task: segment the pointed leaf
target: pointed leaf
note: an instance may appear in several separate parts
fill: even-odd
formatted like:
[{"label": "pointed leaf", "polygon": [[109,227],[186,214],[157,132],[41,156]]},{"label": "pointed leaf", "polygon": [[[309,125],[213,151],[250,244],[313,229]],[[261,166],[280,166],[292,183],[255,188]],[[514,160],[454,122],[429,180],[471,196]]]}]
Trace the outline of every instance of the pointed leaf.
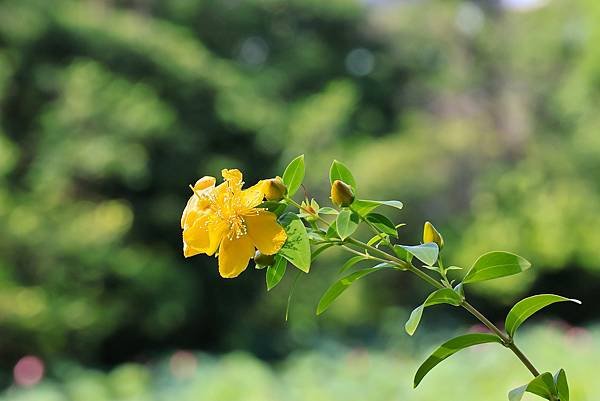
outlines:
[{"label": "pointed leaf", "polygon": [[287,264],[287,260],[279,255],[275,256],[275,263],[267,268],[266,274],[266,278],[267,290],[269,291],[273,288],[280,282],[283,277],[285,273]]},{"label": "pointed leaf", "polygon": [[539,294],[524,299],[515,304],[508,314],[505,323],[506,330],[510,337],[513,337],[519,326],[527,319],[541,309],[554,303],[570,301],[581,304],[580,300],[566,298],[564,297],[552,294]]},{"label": "pointed leaf", "polygon": [[527,386],[526,391],[547,399],[551,399],[552,395],[556,395],[556,389],[553,377],[549,372],[546,372],[541,374],[532,380]]},{"label": "pointed leaf", "polygon": [[527,385],[524,385],[513,389],[508,393],[508,397],[509,401],[521,401],[522,398],[527,389]]},{"label": "pointed leaf", "polygon": [[358,226],[359,222],[359,217],[349,209],[343,209],[339,214],[336,219],[336,229],[338,234],[341,239],[345,239],[354,233]]},{"label": "pointed leaf", "polygon": [[287,235],[287,240],[279,252],[279,254],[285,258],[294,265],[294,266],[307,273],[309,272],[311,263],[311,257],[310,242],[306,228],[301,220],[296,215],[289,213],[281,217],[280,222],[283,226]]},{"label": "pointed leaf", "polygon": [[411,263],[413,257],[414,256],[410,253],[400,245],[394,245],[393,248],[396,255],[399,258],[410,263]]},{"label": "pointed leaf", "polygon": [[554,376],[554,380],[557,391],[560,401],[569,401],[569,388],[566,376],[564,369],[560,369]]},{"label": "pointed leaf", "polygon": [[313,261],[323,252],[331,247],[335,245],[336,244],[330,243],[326,244],[325,244],[319,247],[314,251],[312,253],[311,257],[311,261]]},{"label": "pointed leaf", "polygon": [[365,260],[370,260],[365,256],[360,256],[358,255],[351,258],[347,261],[344,264],[338,273],[338,274],[342,274],[343,273],[358,263]]},{"label": "pointed leaf", "polygon": [[330,207],[323,207],[318,209],[318,214],[321,215],[337,215],[339,212],[337,210]]},{"label": "pointed leaf", "polygon": [[404,208],[402,202],[393,200],[389,201],[366,200],[360,199],[356,199],[352,204],[353,209],[362,216],[365,216],[376,209],[380,206],[384,205],[398,209]]},{"label": "pointed leaf", "polygon": [[469,283],[488,280],[513,275],[529,269],[531,265],[527,260],[515,254],[507,252],[495,251],[484,254],[479,257],[470,269],[463,280],[463,283]]},{"label": "pointed leaf", "polygon": [[436,243],[430,242],[432,243],[428,243],[415,246],[410,246],[400,245],[401,249],[402,248],[427,265],[431,266],[434,265],[437,260],[439,252],[439,249]]},{"label": "pointed leaf", "polygon": [[340,180],[347,184],[351,186],[355,193],[357,189],[356,186],[356,182],[352,174],[347,166],[341,162],[334,160],[330,168],[329,176],[331,185],[336,180]]},{"label": "pointed leaf", "polygon": [[433,292],[427,298],[423,304],[413,310],[408,320],[405,325],[405,329],[408,334],[412,336],[416,330],[420,322],[424,308],[429,306],[446,303],[455,306],[461,305],[462,297],[453,290],[449,288],[444,288]]},{"label": "pointed leaf", "polygon": [[325,293],[320,300],[317,309],[316,314],[319,315],[329,308],[333,301],[340,295],[352,284],[359,279],[367,275],[380,270],[388,266],[377,266],[371,268],[361,269],[346,276],[334,283]]},{"label": "pointed leaf", "polygon": [[392,236],[398,239],[398,234],[395,226],[393,222],[389,220],[386,216],[376,213],[370,213],[364,218],[373,225],[379,230],[384,233]]},{"label": "pointed leaf", "polygon": [[426,360],[422,364],[415,375],[414,382],[414,387],[417,387],[427,373],[433,369],[437,365],[444,360],[462,349],[475,345],[494,342],[502,344],[501,340],[495,335],[484,333],[472,333],[456,337],[446,342],[433,352],[431,356]]},{"label": "pointed leaf", "polygon": [[283,174],[282,179],[287,188],[287,195],[291,197],[294,195],[302,183],[305,175],[305,170],[304,155],[300,155],[291,161],[286,168]]},{"label": "pointed leaf", "polygon": [[536,377],[527,384],[511,390],[508,395],[509,401],[520,401],[524,395],[525,392],[529,392],[537,395],[543,398],[550,400],[553,395],[557,395],[552,375],[547,372]]}]

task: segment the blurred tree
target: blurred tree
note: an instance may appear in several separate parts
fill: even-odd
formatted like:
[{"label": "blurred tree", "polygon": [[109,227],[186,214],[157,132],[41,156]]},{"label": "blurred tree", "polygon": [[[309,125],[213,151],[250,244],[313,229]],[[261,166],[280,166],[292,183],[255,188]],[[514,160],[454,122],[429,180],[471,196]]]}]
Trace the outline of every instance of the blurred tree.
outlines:
[{"label": "blurred tree", "polygon": [[[327,197],[325,169],[332,158],[345,159],[356,173],[363,197],[399,197],[406,201],[412,234],[401,241],[416,242],[423,219],[431,219],[446,234],[448,258],[467,266],[480,251],[498,247],[531,256],[538,268],[577,267],[599,271],[599,145],[596,103],[600,62],[594,47],[600,34],[596,21],[600,8],[594,0],[558,1],[530,12],[516,12],[495,1],[447,1],[425,2],[274,0],[86,0],[0,1],[0,361],[7,367],[23,353],[75,357],[99,364],[144,356],[144,350],[163,347],[223,348],[242,345],[272,356],[286,351],[290,342],[303,343],[319,330],[311,316],[314,301],[334,269],[323,269],[321,284],[306,286],[287,334],[277,334],[285,296],[263,298],[261,273],[233,282],[218,280],[213,260],[200,258],[183,261],[178,218],[188,196],[187,185],[203,174],[218,175],[221,168],[235,166],[245,170],[248,183],[277,174],[289,158],[305,151],[311,167],[307,190]],[[403,278],[375,281],[348,295],[330,319],[345,327],[374,323],[379,315],[364,313],[375,305],[401,302],[412,290]],[[518,289],[510,280],[492,284],[510,300]],[[590,280],[573,279],[584,291]]]}]

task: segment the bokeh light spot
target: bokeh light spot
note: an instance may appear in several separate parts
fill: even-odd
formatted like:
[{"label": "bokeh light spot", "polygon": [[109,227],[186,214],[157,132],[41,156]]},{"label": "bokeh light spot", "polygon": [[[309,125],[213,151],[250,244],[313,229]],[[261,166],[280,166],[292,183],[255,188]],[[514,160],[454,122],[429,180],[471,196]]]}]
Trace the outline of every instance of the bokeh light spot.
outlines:
[{"label": "bokeh light spot", "polygon": [[186,379],[192,377],[196,371],[198,364],[197,357],[192,353],[188,351],[176,351],[171,357],[169,363],[170,370],[172,375],[179,379]]},{"label": "bokeh light spot", "polygon": [[375,64],[375,59],[372,53],[368,50],[364,48],[356,48],[349,52],[345,60],[345,65],[348,72],[353,75],[358,76],[365,76],[369,74],[373,69]]},{"label": "bokeh light spot", "polygon": [[249,37],[243,41],[238,54],[239,59],[244,63],[251,66],[259,66],[265,63],[268,57],[269,52],[269,48],[266,42],[262,38],[258,37]]},{"label": "bokeh light spot", "polygon": [[44,365],[42,360],[35,356],[28,355],[22,358],[18,361],[13,370],[14,380],[17,385],[25,387],[31,387],[41,381],[44,375]]}]

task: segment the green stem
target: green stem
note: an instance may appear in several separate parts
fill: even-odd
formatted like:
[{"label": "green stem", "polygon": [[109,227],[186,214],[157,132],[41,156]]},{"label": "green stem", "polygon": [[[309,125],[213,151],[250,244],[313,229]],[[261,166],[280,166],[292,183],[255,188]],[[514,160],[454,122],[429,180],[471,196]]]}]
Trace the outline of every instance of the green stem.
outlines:
[{"label": "green stem", "polygon": [[[408,270],[438,289],[447,287],[410,263],[409,263],[390,254],[356,239],[349,237],[344,242],[350,243],[376,255],[380,258],[372,257],[373,259],[391,263],[404,270]],[[503,344],[512,351],[528,370],[536,377],[540,374],[533,364],[508,335],[501,330],[473,306],[465,300],[460,305],[475,317],[502,340]],[[292,199],[286,196],[284,199],[294,206],[300,209],[312,214],[322,222],[329,225],[330,223],[317,214],[312,213]],[[350,248],[343,246],[348,250],[355,253],[359,253]]]},{"label": "green stem", "polygon": [[[510,349],[530,372],[535,378],[540,374],[533,364],[517,346],[509,336],[500,329],[473,306],[465,300],[460,305],[475,317],[502,340],[503,345]],[[433,278],[426,273],[409,263],[356,239],[350,237],[345,240],[368,251],[378,255],[387,260],[386,261],[399,267],[405,270],[409,270],[423,280],[438,289],[447,287]]]}]

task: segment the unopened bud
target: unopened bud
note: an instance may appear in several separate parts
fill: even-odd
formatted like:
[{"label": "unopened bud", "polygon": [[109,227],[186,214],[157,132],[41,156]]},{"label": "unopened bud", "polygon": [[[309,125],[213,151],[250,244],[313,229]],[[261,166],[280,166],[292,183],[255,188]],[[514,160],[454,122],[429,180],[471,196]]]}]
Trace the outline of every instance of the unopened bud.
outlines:
[{"label": "unopened bud", "polygon": [[423,243],[428,243],[432,242],[437,244],[440,250],[444,245],[444,241],[442,236],[428,220],[424,225],[423,234]]},{"label": "unopened bud", "polygon": [[346,207],[351,205],[355,198],[354,192],[352,187],[340,180],[335,180],[332,185],[331,190],[331,199],[334,204],[339,207]]},{"label": "unopened bud", "polygon": [[257,250],[255,254],[254,259],[256,266],[259,270],[265,267],[273,265],[275,260],[275,255],[268,255],[264,254]]},{"label": "unopened bud", "polygon": [[287,192],[287,188],[282,179],[278,176],[271,179],[266,180],[265,188],[265,196],[267,200],[272,201],[278,201],[283,199]]}]

